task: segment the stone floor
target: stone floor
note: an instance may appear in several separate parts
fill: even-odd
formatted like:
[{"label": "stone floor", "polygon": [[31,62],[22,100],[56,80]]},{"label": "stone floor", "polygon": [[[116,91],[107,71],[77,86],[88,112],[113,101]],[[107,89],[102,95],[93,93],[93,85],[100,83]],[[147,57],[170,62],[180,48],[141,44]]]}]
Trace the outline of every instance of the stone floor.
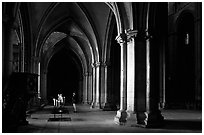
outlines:
[{"label": "stone floor", "polygon": [[[78,105],[78,112],[73,114],[73,110],[72,106],[65,106],[69,109],[69,114],[62,114],[62,118],[71,118],[71,121],[48,121],[49,118],[53,118],[54,116],[51,112],[53,106],[46,106],[41,110],[33,113],[26,119],[29,121],[29,125],[25,126],[20,126],[17,132],[22,133],[202,133],[202,115],[201,111],[177,110],[162,110],[162,114],[165,119],[165,125],[161,128],[145,128],[132,126],[122,125],[116,125],[113,120],[116,113],[115,111],[105,111],[94,109],[90,109],[88,105]],[[59,114],[54,117],[60,118],[61,118],[60,114]]]}]

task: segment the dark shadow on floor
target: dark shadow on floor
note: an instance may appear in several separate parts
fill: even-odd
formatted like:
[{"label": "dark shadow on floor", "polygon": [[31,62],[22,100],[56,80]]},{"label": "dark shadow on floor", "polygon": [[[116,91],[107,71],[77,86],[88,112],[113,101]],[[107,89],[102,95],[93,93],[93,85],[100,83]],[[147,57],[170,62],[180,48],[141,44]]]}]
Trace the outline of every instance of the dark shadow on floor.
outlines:
[{"label": "dark shadow on floor", "polygon": [[171,129],[178,130],[176,129],[181,130],[201,130],[202,133],[202,121],[182,120],[164,120],[164,127],[161,128],[164,129]]},{"label": "dark shadow on floor", "polygon": [[20,126],[17,131],[13,132],[14,133],[33,133],[37,131],[43,130],[45,127],[33,125],[31,124],[24,126]]},{"label": "dark shadow on floor", "polygon": [[73,118],[73,121],[87,121],[85,119],[79,118]]},{"label": "dark shadow on floor", "polygon": [[48,121],[52,122],[65,121],[71,121],[71,118],[70,117],[64,118],[66,117],[60,118],[62,117],[58,118],[49,118]]}]

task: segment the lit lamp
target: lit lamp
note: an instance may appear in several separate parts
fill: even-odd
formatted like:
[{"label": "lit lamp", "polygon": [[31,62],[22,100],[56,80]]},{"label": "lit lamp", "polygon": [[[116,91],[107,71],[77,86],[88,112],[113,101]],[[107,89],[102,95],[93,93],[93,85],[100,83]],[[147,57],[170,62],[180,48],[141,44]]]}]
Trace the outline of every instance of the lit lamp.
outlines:
[{"label": "lit lamp", "polygon": [[63,97],[63,103],[65,106],[65,97]]},{"label": "lit lamp", "polygon": [[185,38],[185,45],[189,45],[189,35],[190,34],[186,33]]},{"label": "lit lamp", "polygon": [[56,98],[53,98],[54,106],[55,108],[56,104],[55,102],[56,102],[55,99]]}]

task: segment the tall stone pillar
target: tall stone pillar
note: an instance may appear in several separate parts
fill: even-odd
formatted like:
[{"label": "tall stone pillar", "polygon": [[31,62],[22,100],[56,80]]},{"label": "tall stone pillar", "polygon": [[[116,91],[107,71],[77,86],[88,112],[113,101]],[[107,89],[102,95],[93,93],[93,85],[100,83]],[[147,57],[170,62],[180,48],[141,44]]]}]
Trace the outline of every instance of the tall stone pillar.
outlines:
[{"label": "tall stone pillar", "polygon": [[127,38],[125,33],[121,33],[120,35],[116,37],[117,40],[121,47],[121,60],[120,83],[120,110],[118,110],[116,115],[114,119],[115,123],[120,125],[125,123],[127,120],[127,111],[126,113],[127,105]]},{"label": "tall stone pillar", "polygon": [[91,107],[89,108],[94,108],[95,107],[96,97],[96,78],[95,80],[96,76],[96,70],[94,64],[92,64],[92,70],[93,68],[92,72],[93,70],[92,75],[92,100]]},{"label": "tall stone pillar", "polygon": [[41,81],[41,85],[40,92],[41,102],[43,103],[47,103],[47,71],[45,70],[41,72],[41,79],[40,77]]},{"label": "tall stone pillar", "polygon": [[113,103],[112,104],[111,95],[112,94],[111,91],[108,91],[108,82],[107,78],[108,74],[108,68],[109,64],[107,63],[103,63],[102,67],[100,68],[102,68],[101,72],[102,72],[101,74],[103,73],[103,77],[101,76],[101,79],[104,81],[102,82],[104,83],[100,84],[104,86],[101,86],[102,96],[104,96],[103,100],[104,99],[103,109],[104,111],[108,111],[117,110],[117,106]]},{"label": "tall stone pillar", "polygon": [[165,69],[166,71],[165,52],[165,41],[163,41],[160,49],[160,57],[159,55],[160,59],[159,57],[160,61],[160,65],[159,63],[160,67],[160,80],[159,78],[160,82],[160,108],[165,108],[166,97],[165,96],[166,94],[165,77],[166,79],[165,74],[166,76],[165,72],[166,73]]},{"label": "tall stone pillar", "polygon": [[88,87],[87,92],[87,97],[88,95],[87,99],[87,103],[90,104],[92,103],[92,87],[93,89],[92,85],[93,87],[92,82],[92,75],[90,72],[88,75],[88,82],[87,89]]},{"label": "tall stone pillar", "polygon": [[100,81],[99,83],[100,79],[100,62],[97,62],[93,64],[93,76],[94,74],[93,81],[93,100],[91,106],[91,108],[99,108],[99,109],[101,108],[100,97],[100,90],[99,85],[100,87]]},{"label": "tall stone pillar", "polygon": [[41,87],[40,89],[41,84],[41,80],[40,82],[41,77],[41,73],[40,62],[38,64],[38,98],[40,98],[40,93]]},{"label": "tall stone pillar", "polygon": [[79,89],[78,94],[78,98],[79,102],[83,102],[83,78],[80,77],[80,79],[78,83]]},{"label": "tall stone pillar", "polygon": [[94,78],[93,82],[94,86],[93,84],[93,99],[92,103],[91,108],[99,108],[99,109],[101,108],[100,97],[100,89],[99,85],[100,87],[100,81],[99,83],[100,79],[100,62],[97,62],[93,64],[93,73],[94,77],[93,80]]},{"label": "tall stone pillar", "polygon": [[96,79],[95,77],[96,81],[96,98],[95,107],[99,108],[100,109],[101,108],[101,104],[100,97],[101,97],[100,90],[100,62],[96,62],[95,64],[96,70]]},{"label": "tall stone pillar", "polygon": [[13,51],[12,36],[12,32],[14,25],[14,18],[9,17],[7,14],[3,14],[2,27],[2,44],[3,42],[2,47],[2,75],[3,91],[5,90],[7,84],[7,80],[8,80],[12,72],[13,60],[12,55],[13,57]]},{"label": "tall stone pillar", "polygon": [[88,88],[87,90],[88,82],[88,72],[86,72],[85,74],[84,72],[83,79],[83,103],[86,104],[87,103],[88,95],[87,96],[88,92]]},{"label": "tall stone pillar", "polygon": [[20,52],[20,72],[24,72],[24,62],[25,64],[24,60],[25,62],[24,58],[25,60],[24,55],[24,45],[25,44],[21,43]]},{"label": "tall stone pillar", "polygon": [[107,66],[105,62],[100,64],[102,65],[101,66],[100,71],[101,69],[100,76],[100,91],[101,89],[100,93],[101,97],[100,99],[102,108],[103,106],[104,108],[106,101],[107,103]]},{"label": "tall stone pillar", "polygon": [[146,127],[155,127],[160,126],[163,122],[163,116],[162,116],[158,106],[159,102],[159,60],[158,47],[156,42],[152,42],[151,36],[149,35],[148,31],[139,31],[139,32],[136,38],[135,49],[136,50],[135,55],[136,55],[135,60],[136,62],[135,71],[136,81],[135,79],[136,105],[136,115],[137,123],[139,126]]},{"label": "tall stone pillar", "polygon": [[135,111],[136,102],[135,101],[135,36],[136,38],[138,31],[136,30],[132,30],[130,29],[125,31],[127,36],[127,114],[128,112],[127,124],[131,124],[136,122]]}]

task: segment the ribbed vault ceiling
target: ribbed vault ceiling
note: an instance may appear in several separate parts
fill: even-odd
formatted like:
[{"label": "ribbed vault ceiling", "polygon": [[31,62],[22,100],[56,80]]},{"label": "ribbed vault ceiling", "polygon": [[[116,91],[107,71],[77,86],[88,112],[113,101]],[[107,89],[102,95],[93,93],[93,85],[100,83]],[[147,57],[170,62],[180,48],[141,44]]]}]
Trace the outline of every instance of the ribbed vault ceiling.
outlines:
[{"label": "ribbed vault ceiling", "polygon": [[33,38],[37,54],[41,52],[44,44],[52,32],[62,32],[70,36],[79,41],[76,43],[80,44],[85,56],[88,56],[88,61],[92,60],[94,56],[95,61],[99,61],[99,57],[101,56],[102,49],[104,45],[104,41],[105,37],[108,18],[110,12],[110,8],[104,3],[98,2],[93,3],[91,2],[84,3],[80,2],[81,3],[66,2],[54,3],[44,2],[40,2],[36,3],[29,3],[29,12],[30,16],[31,30],[33,34]]}]

